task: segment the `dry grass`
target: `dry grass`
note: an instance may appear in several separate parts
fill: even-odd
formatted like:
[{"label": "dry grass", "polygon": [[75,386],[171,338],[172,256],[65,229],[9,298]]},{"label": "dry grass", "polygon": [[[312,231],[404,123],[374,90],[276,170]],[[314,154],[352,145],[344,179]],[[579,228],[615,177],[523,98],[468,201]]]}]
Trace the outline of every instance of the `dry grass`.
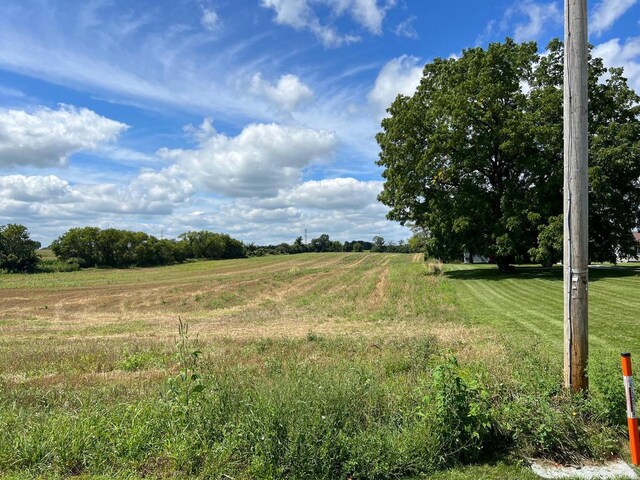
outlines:
[{"label": "dry grass", "polygon": [[[338,253],[269,257],[190,264],[147,269],[101,270],[49,274],[4,276],[0,285],[0,378],[13,383],[39,377],[61,375],[72,383],[76,375],[89,380],[120,369],[119,362],[134,352],[152,352],[159,360],[142,369],[170,368],[178,316],[187,322],[204,345],[212,346],[224,341],[238,349],[248,342],[284,339],[305,339],[310,332],[321,337],[371,339],[371,343],[431,337],[463,358],[492,364],[497,369],[507,354],[504,340],[513,329],[525,326],[540,339],[552,335],[542,348],[556,350],[561,334],[558,278],[554,273],[529,275],[527,270],[513,278],[500,276],[493,268],[450,267],[447,276],[432,275],[419,255]],[[616,337],[618,330],[602,330],[601,325],[614,320],[601,312],[615,312],[631,322],[637,302],[633,294],[621,295],[623,286],[635,287],[638,278],[633,271],[620,270],[627,276],[610,276],[605,270],[594,273],[592,318],[594,347],[622,348],[627,346]],[[134,372],[123,372],[122,378],[138,379]],[[555,329],[547,326],[553,317]],[[518,287],[518,296],[510,290]]]},{"label": "dry grass", "polygon": [[428,274],[433,275],[441,275],[444,271],[444,265],[441,260],[433,259],[428,259],[425,264],[425,268]]},{"label": "dry grass", "polygon": [[[7,275],[0,279],[0,389],[4,410],[4,451],[0,448],[0,461],[11,470],[20,456],[23,465],[59,471],[61,476],[82,471],[99,472],[111,461],[120,461],[116,469],[135,468],[145,476],[147,461],[163,463],[166,449],[172,459],[167,472],[187,470],[176,459],[197,457],[204,442],[200,423],[178,428],[180,418],[166,418],[168,380],[183,370],[175,355],[177,317],[189,323],[193,346],[202,352],[198,360],[208,386],[201,404],[206,428],[226,441],[230,427],[264,440],[264,429],[292,419],[302,423],[290,426],[299,436],[285,432],[274,445],[288,444],[296,461],[302,448],[317,462],[325,448],[311,439],[321,429],[327,408],[348,421],[364,411],[372,416],[322,437],[331,445],[340,437],[375,460],[386,456],[389,444],[399,448],[389,465],[407,467],[406,451],[419,451],[426,436],[407,427],[416,424],[416,407],[426,410],[424,392],[432,371],[451,364],[450,352],[460,360],[460,378],[482,389],[501,428],[532,424],[532,431],[509,433],[511,440],[519,439],[518,451],[574,455],[616,451],[616,429],[586,422],[579,428],[555,428],[567,419],[574,423],[573,405],[557,398],[561,356],[555,354],[560,332],[558,273],[533,268],[505,277],[485,267],[448,266],[444,275],[430,273],[421,255],[329,253],[208,262],[145,269],[101,270],[31,275]],[[638,288],[638,272],[601,272],[593,283],[593,321],[596,345],[622,346],[614,329],[603,329],[604,323],[632,324],[638,303],[631,291]],[[215,465],[219,459],[227,468],[245,468],[229,459],[257,456],[252,440],[246,450],[232,445],[217,458],[210,450],[203,465]],[[606,395],[600,394],[595,412],[585,410],[585,418],[605,418],[613,410]],[[594,372],[594,392],[610,392],[610,371]],[[579,442],[591,427],[596,433],[593,447]],[[559,436],[537,438],[540,423]],[[76,445],[73,464],[64,463],[70,445]],[[155,425],[168,427],[147,437],[144,432]],[[85,443],[87,429],[95,433],[96,444]],[[134,439],[111,457],[113,446],[130,440]],[[382,437],[381,450],[366,441]],[[213,437],[206,441],[218,448],[225,446]],[[215,417],[223,405],[230,417]],[[623,306],[629,318],[615,319]],[[339,462],[327,452],[325,462]],[[278,464],[280,453],[267,461]],[[128,411],[138,414],[121,421]],[[617,365],[613,382],[619,384]],[[463,478],[475,478],[476,469]]]},{"label": "dry grass", "polygon": [[50,274],[9,276],[0,289],[0,378],[11,383],[37,382],[100,383],[104,381],[139,380],[137,372],[112,373],[130,352],[151,351],[161,359],[161,365],[148,365],[149,370],[166,367],[170,363],[178,316],[189,323],[192,331],[206,346],[225,340],[236,345],[268,339],[304,339],[310,332],[323,337],[359,337],[391,341],[409,338],[438,337],[443,343],[454,345],[469,337],[462,326],[442,323],[452,312],[451,305],[442,302],[437,279],[422,275],[421,265],[413,262],[412,256],[388,254],[306,254],[300,255],[198,263],[161,268],[117,270],[93,270]]}]

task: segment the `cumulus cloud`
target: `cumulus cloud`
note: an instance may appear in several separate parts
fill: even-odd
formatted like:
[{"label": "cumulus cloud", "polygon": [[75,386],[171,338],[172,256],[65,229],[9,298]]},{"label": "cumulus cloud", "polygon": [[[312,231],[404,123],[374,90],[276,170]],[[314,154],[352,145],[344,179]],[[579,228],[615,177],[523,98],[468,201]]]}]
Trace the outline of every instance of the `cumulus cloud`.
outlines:
[{"label": "cumulus cloud", "polygon": [[175,207],[184,202],[192,189],[189,183],[185,181],[170,182],[165,185],[155,185],[149,190],[140,188],[143,184],[136,182],[127,186],[111,184],[76,185],[73,189],[73,195],[67,209],[69,211],[86,213],[91,212],[104,213],[165,215],[171,213]]},{"label": "cumulus cloud", "polygon": [[310,22],[314,15],[312,10],[305,0],[261,0],[261,7],[273,9],[276,13],[275,22],[281,25],[287,25],[299,29],[305,28]]},{"label": "cumulus cloud", "polygon": [[195,190],[189,180],[168,175],[164,172],[147,171],[143,171],[131,182],[128,189],[134,197],[141,199],[145,203],[150,205],[159,204],[175,205],[184,201]]},{"label": "cumulus cloud", "polygon": [[44,176],[9,175],[7,176],[0,176],[0,190],[2,198],[22,202],[38,202],[40,201],[55,202],[60,199],[68,198],[71,193],[71,189],[68,182],[54,175]]},{"label": "cumulus cloud", "polygon": [[514,33],[514,37],[517,42],[536,40],[542,32],[545,26],[551,23],[558,24],[562,22],[563,15],[559,7],[555,2],[547,3],[538,3],[532,0],[527,0],[517,3],[508,9],[503,20],[503,26],[510,23],[515,16],[524,16],[527,20],[524,22],[519,22],[515,24]]},{"label": "cumulus cloud", "polygon": [[419,60],[415,57],[405,55],[390,60],[380,71],[375,81],[373,89],[369,93],[369,101],[378,107],[380,112],[384,112],[396,98],[398,94],[407,95],[413,95],[422,77],[422,67],[418,64]]},{"label": "cumulus cloud", "polygon": [[602,0],[594,7],[590,20],[590,29],[595,35],[599,35],[607,30],[630,8],[637,3],[638,0]]},{"label": "cumulus cloud", "polygon": [[[261,6],[275,10],[276,14],[274,20],[277,24],[290,26],[298,30],[306,30],[312,32],[321,42],[325,47],[337,47],[359,41],[360,37],[347,34],[341,34],[332,26],[322,23],[310,4],[308,0],[261,0]],[[315,3],[322,3],[330,9],[333,16],[338,17],[347,14],[359,25],[371,33],[377,35],[382,34],[382,24],[387,10],[395,5],[395,0],[388,0],[383,4],[379,5],[377,0],[319,0]]]},{"label": "cumulus cloud", "polygon": [[324,210],[358,210],[377,204],[377,195],[382,191],[382,181],[362,181],[349,177],[307,181],[287,190],[281,190],[276,198],[263,204],[284,205],[301,208],[310,208]]},{"label": "cumulus cloud", "polygon": [[[277,223],[286,223],[300,219],[302,215],[302,210],[292,207],[271,209],[267,208],[255,207],[241,204],[237,204],[227,211],[229,216],[234,218],[236,222],[241,221],[250,222],[254,224],[258,223],[267,225]],[[233,227],[239,228],[238,223]]]},{"label": "cumulus cloud", "polygon": [[396,240],[407,237],[410,233],[407,229],[385,219],[386,208],[375,200],[382,186],[382,182],[357,180],[349,177],[307,181],[279,191],[274,198],[219,198],[208,196],[198,196],[189,200],[189,195],[197,194],[189,183],[159,172],[143,172],[126,185],[102,184],[74,184],[55,176],[27,176],[17,175],[0,177],[0,219],[20,218],[22,222],[30,227],[36,238],[46,244],[72,226],[95,225],[103,227],[113,226],[175,236],[187,230],[206,229],[229,233],[247,242],[268,243],[290,242],[308,228],[310,238],[326,232],[336,240],[371,239],[375,234]]},{"label": "cumulus cloud", "polygon": [[46,217],[84,216],[99,213],[141,214],[170,214],[175,206],[184,202],[193,191],[193,187],[187,180],[168,177],[159,172],[143,172],[127,185],[105,184],[80,184],[72,185],[67,181],[54,175],[42,176],[32,176],[18,175],[0,176],[0,213],[7,215],[15,215],[27,212],[31,214]]},{"label": "cumulus cloud", "polygon": [[261,244],[268,243],[290,242],[307,229],[310,238],[326,233],[339,240],[370,239],[375,235],[381,235],[386,238],[396,240],[410,236],[409,230],[385,219],[386,208],[375,200],[382,184],[376,181],[362,181],[351,178],[334,178],[317,181],[307,181],[288,189],[281,190],[276,197],[269,199],[256,199],[248,198],[218,201],[214,200],[199,202],[199,211],[172,216],[170,220],[177,232],[192,229],[222,229],[248,242],[254,241]]},{"label": "cumulus cloud", "polygon": [[279,189],[290,187],[299,181],[302,170],[313,162],[325,158],[332,153],[338,143],[333,132],[273,124],[249,124],[234,138],[214,131],[210,124],[204,123],[209,136],[199,135],[200,143],[198,149],[162,149],[157,153],[161,157],[176,163],[165,171],[171,175],[181,175],[189,178],[208,191],[229,196],[244,197],[265,197],[275,194]]},{"label": "cumulus cloud", "polygon": [[303,101],[313,97],[313,91],[299,79],[296,75],[288,74],[281,76],[277,83],[273,84],[263,79],[259,72],[253,76],[251,84],[251,91],[257,95],[263,96],[283,109],[290,111],[294,109]]},{"label": "cumulus cloud", "polygon": [[[217,133],[215,128],[211,117],[205,117],[199,126],[195,126],[191,124],[186,125],[183,129],[188,135],[198,142],[203,142],[215,135]],[[164,152],[162,149],[159,151]]]},{"label": "cumulus cloud", "polygon": [[62,104],[57,111],[42,107],[32,113],[20,110],[10,110],[0,111],[0,166],[22,165],[31,165],[39,167],[66,165],[68,159],[73,153],[84,150],[94,150],[105,144],[113,141],[127,128],[126,124],[109,119],[85,108],[79,109]]},{"label": "cumulus cloud", "polygon": [[607,67],[624,67],[624,76],[629,80],[629,84],[638,92],[640,92],[640,37],[633,37],[621,42],[620,38],[615,38],[596,46],[592,52],[594,56],[602,58]]}]

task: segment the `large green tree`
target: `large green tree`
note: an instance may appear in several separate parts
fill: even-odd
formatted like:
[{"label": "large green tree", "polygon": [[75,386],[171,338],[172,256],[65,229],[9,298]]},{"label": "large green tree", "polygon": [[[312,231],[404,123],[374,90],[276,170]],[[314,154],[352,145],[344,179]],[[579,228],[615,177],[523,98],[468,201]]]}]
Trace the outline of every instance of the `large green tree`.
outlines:
[{"label": "large green tree", "polygon": [[40,263],[40,258],[36,252],[41,246],[39,242],[31,240],[26,226],[15,224],[0,226],[0,271],[6,271],[11,273],[20,272],[25,272],[30,273],[36,271]]},{"label": "large green tree", "polygon": [[[507,269],[511,263],[533,261],[548,265],[561,257],[563,161],[563,47],[561,41],[553,40],[542,55],[534,42],[518,44],[508,38],[504,43],[493,43],[487,48],[466,49],[460,58],[437,59],[425,66],[421,83],[413,96],[398,96],[389,109],[377,139],[381,149],[378,164],[383,167],[384,188],[378,199],[391,208],[387,218],[424,230],[427,254],[445,259],[461,258],[463,252],[494,257],[501,269]],[[590,57],[589,96],[590,257],[592,261],[614,261],[617,253],[630,253],[633,245],[631,230],[640,224],[640,97],[629,87],[620,68],[605,69],[601,59]]]}]

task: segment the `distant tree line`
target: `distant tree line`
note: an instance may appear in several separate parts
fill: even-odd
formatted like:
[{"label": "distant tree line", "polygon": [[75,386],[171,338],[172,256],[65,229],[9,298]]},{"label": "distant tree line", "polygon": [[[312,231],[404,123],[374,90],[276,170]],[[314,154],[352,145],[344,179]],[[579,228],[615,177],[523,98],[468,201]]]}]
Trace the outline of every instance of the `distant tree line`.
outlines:
[{"label": "distant tree line", "polygon": [[40,271],[70,271],[89,267],[112,268],[143,267],[174,264],[193,259],[229,259],[256,256],[306,253],[311,252],[359,252],[363,251],[405,253],[420,251],[422,244],[388,242],[376,235],[371,241],[359,240],[341,242],[331,240],[328,234],[323,234],[306,244],[301,237],[297,237],[292,244],[285,243],[261,246],[253,244],[248,245],[225,234],[203,231],[191,231],[181,234],[175,239],[160,239],[146,233],[110,228],[86,227],[72,228],[53,241],[50,248],[57,258],[43,261],[37,251],[41,246],[39,242],[31,240],[26,226],[14,224],[0,226],[0,272],[14,273],[21,272],[28,273]]},{"label": "distant tree line", "polygon": [[275,245],[257,245],[253,244],[247,245],[247,256],[254,256],[292,254],[314,252],[360,252],[364,251],[398,253],[408,253],[420,251],[411,249],[408,243],[401,240],[397,243],[385,241],[383,237],[377,236],[373,237],[372,241],[359,240],[347,241],[343,242],[331,240],[329,234],[322,234],[318,237],[313,239],[307,244],[305,244],[302,237],[297,237],[292,244],[282,243]]},{"label": "distant tree line", "polygon": [[97,227],[71,228],[51,244],[51,250],[60,260],[77,262],[80,267],[101,267],[122,268],[136,266],[140,267],[164,265],[184,262],[188,259],[226,259],[247,257],[244,243],[225,234],[202,231],[192,231],[181,234],[176,240],[160,239],[146,233],[115,229],[101,229]]}]

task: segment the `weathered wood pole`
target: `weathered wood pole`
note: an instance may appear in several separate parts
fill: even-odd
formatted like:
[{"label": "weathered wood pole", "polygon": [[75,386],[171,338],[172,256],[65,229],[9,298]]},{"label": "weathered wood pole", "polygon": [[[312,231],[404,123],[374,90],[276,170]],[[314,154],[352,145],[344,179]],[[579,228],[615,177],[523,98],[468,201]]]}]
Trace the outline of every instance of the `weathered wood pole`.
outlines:
[{"label": "weathered wood pole", "polygon": [[563,259],[564,281],[564,376],[565,386],[575,392],[587,391],[588,383],[586,372],[588,360],[588,158],[588,89],[587,78],[588,74],[587,57],[587,0],[565,0],[564,87],[564,238]]}]

